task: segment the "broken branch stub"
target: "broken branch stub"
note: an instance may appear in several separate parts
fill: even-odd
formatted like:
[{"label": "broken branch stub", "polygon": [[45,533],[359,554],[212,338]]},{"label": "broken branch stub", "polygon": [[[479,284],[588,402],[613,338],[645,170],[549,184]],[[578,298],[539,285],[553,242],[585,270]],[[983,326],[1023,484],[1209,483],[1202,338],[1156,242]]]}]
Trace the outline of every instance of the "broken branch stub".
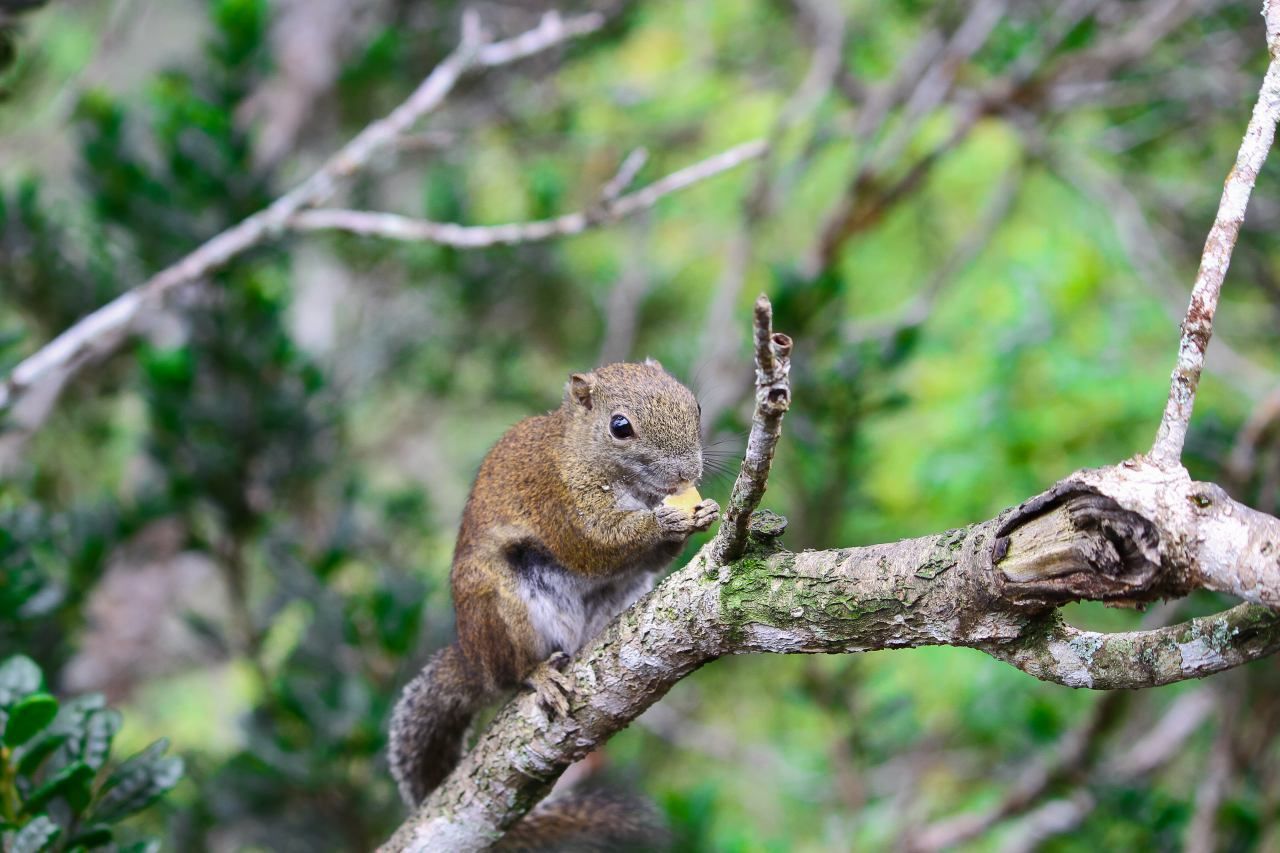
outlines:
[{"label": "broken branch stub", "polygon": [[1077,481],[1068,480],[1015,508],[1000,528],[992,548],[992,565],[1004,585],[1003,594],[1019,605],[1046,607],[1082,599],[1101,600],[1116,604],[1137,604],[1175,593],[1161,577],[1160,537],[1156,526],[1140,514],[1121,507],[1116,501]]},{"label": "broken branch stub", "polygon": [[1218,485],[1193,481],[1183,468],[1171,469],[1140,455],[1117,466],[1079,471],[1044,494],[1017,507],[1002,520],[990,553],[993,582],[1005,598],[1021,607],[1046,607],[1081,599],[1095,599],[1117,604],[1133,604],[1182,595],[1195,588],[1211,589],[1280,611],[1280,521],[1232,500]]}]

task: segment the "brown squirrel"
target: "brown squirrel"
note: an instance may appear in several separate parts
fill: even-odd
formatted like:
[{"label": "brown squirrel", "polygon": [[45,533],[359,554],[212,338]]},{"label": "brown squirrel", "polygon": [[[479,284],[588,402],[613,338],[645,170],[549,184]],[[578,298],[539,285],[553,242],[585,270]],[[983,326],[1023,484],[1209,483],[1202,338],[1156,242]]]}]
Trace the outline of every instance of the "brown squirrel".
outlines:
[{"label": "brown squirrel", "polygon": [[[719,505],[714,500],[701,500],[689,510],[663,504],[665,497],[686,491],[702,476],[700,408],[693,394],[653,360],[641,364],[619,363],[570,377],[561,406],[549,414],[525,419],[508,430],[483,461],[464,511],[450,574],[459,640],[437,653],[405,689],[392,715],[389,764],[405,801],[414,806],[443,781],[460,760],[464,737],[474,714],[510,688],[525,685],[535,690],[548,711],[567,713],[570,685],[558,667],[619,613],[651,588],[656,574],[668,566],[692,533],[708,529],[718,519]],[[504,841],[537,823],[541,839],[616,830],[590,826],[582,808],[566,807],[560,817],[549,802],[514,829]]]}]

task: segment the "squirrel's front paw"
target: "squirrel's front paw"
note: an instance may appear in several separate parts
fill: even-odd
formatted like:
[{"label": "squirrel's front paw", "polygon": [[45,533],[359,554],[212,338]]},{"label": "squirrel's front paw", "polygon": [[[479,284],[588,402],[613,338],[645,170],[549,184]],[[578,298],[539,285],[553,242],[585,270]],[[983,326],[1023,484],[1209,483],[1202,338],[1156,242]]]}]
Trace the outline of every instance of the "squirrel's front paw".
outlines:
[{"label": "squirrel's front paw", "polygon": [[690,510],[661,504],[655,511],[659,525],[663,531],[672,536],[687,536],[695,532],[707,530],[719,517],[719,504],[711,499],[703,499]]},{"label": "squirrel's front paw", "polygon": [[660,528],[665,533],[671,536],[687,536],[695,530],[694,521],[695,515],[684,508],[665,505],[660,505],[655,510],[655,515]]},{"label": "squirrel's front paw", "polygon": [[693,508],[692,517],[693,529],[699,531],[706,531],[719,519],[720,507],[714,499],[704,499]]},{"label": "squirrel's front paw", "polygon": [[575,682],[571,674],[563,673],[561,669],[569,660],[569,656],[561,652],[557,652],[531,672],[525,682],[538,696],[539,703],[547,715],[564,717],[569,714],[570,707],[569,700],[575,690]]}]

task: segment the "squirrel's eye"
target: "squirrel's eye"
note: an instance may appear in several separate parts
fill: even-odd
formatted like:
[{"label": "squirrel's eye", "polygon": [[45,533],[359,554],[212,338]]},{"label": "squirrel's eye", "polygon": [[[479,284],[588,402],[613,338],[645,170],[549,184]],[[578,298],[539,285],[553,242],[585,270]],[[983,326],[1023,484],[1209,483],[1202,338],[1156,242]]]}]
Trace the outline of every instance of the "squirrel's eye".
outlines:
[{"label": "squirrel's eye", "polygon": [[612,436],[618,439],[626,439],[634,436],[634,431],[630,421],[624,416],[619,414],[612,416],[610,424],[610,431]]}]

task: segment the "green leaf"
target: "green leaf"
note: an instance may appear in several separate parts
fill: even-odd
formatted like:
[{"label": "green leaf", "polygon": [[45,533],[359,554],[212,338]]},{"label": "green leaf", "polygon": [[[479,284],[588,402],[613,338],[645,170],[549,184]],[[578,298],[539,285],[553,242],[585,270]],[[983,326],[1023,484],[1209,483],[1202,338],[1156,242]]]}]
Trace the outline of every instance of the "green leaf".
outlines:
[{"label": "green leaf", "polygon": [[32,792],[22,804],[22,813],[31,813],[40,809],[56,796],[69,794],[73,800],[94,778],[94,770],[83,762],[77,762],[63,768]]},{"label": "green leaf", "polygon": [[43,693],[37,693],[26,697],[13,706],[4,729],[3,743],[10,748],[24,744],[53,721],[58,711],[58,702],[53,696]]},{"label": "green leaf", "polygon": [[161,848],[158,840],[143,840],[124,846],[118,848],[118,853],[159,853]]},{"label": "green leaf", "polygon": [[0,707],[9,707],[24,697],[37,691],[41,685],[42,675],[40,669],[31,659],[23,655],[14,655],[0,664]]},{"label": "green leaf", "polygon": [[88,694],[68,701],[64,704],[48,731],[50,735],[63,737],[63,741],[53,755],[48,768],[50,772],[57,772],[69,765],[84,758],[89,737],[89,729],[94,717],[98,714],[107,710],[102,696],[98,694]]},{"label": "green leaf", "polygon": [[48,848],[61,832],[61,828],[46,816],[40,815],[28,822],[14,837],[8,849],[9,853],[37,853]]},{"label": "green leaf", "polygon": [[67,740],[67,734],[46,731],[43,735],[14,751],[13,762],[17,764],[18,774],[29,777],[33,776],[45,759]]},{"label": "green leaf", "polygon": [[72,849],[79,847],[91,849],[110,845],[113,840],[113,831],[109,826],[101,825],[94,825],[81,831],[70,839],[67,843],[67,848]]},{"label": "green leaf", "polygon": [[95,821],[113,822],[148,806],[174,787],[183,776],[184,766],[181,758],[163,756],[168,747],[168,740],[162,738],[121,764],[106,782],[94,813]]},{"label": "green leaf", "polygon": [[93,713],[87,720],[86,735],[80,759],[95,771],[104,765],[109,754],[111,742],[121,726],[122,716],[116,709],[106,708]]}]

